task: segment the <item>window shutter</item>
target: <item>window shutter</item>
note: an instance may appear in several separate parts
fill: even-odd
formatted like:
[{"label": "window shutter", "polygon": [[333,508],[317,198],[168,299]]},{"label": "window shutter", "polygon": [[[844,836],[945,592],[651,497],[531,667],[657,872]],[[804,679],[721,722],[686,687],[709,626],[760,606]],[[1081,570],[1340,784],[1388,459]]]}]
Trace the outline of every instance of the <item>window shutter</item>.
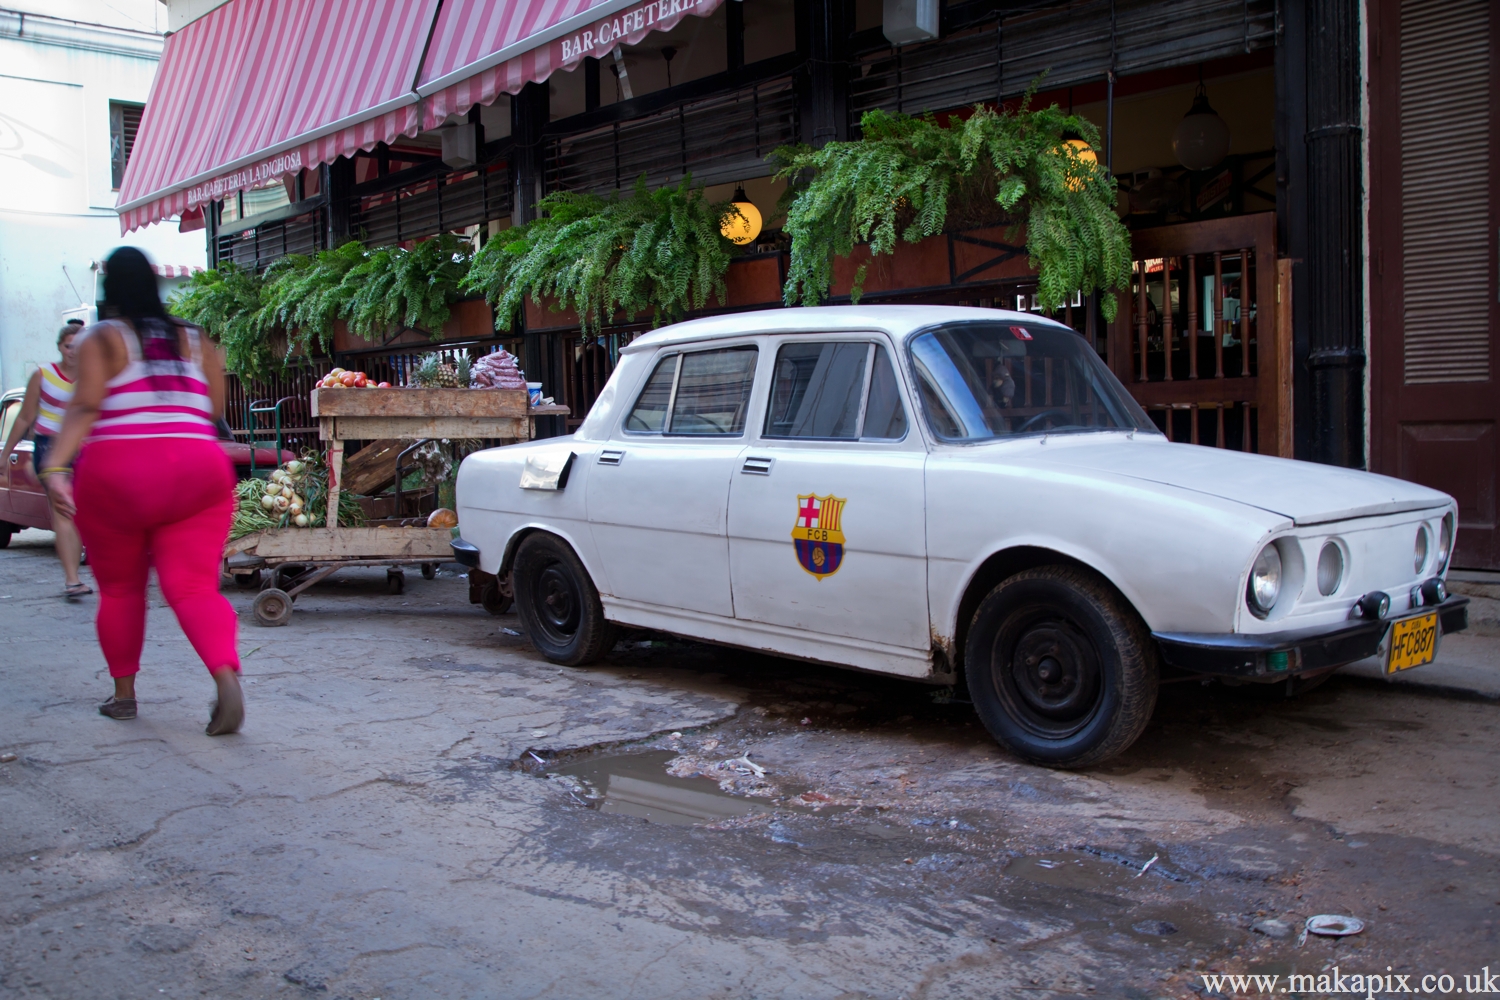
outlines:
[{"label": "window shutter", "polygon": [[110,139],[112,182],[112,189],[119,190],[138,131],[144,106],[119,102],[110,102],[110,117],[111,135]]},{"label": "window shutter", "polygon": [[1490,294],[1492,278],[1490,216],[1490,0],[1403,0],[1401,7],[1400,94],[1403,272],[1404,380],[1407,384],[1487,381],[1490,377]]}]

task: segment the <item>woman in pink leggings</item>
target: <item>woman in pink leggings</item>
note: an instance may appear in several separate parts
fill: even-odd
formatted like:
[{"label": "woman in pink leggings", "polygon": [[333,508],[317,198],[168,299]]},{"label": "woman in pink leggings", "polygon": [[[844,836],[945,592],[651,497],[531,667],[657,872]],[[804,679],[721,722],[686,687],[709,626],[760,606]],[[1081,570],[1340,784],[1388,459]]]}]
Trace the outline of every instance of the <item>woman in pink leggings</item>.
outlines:
[{"label": "woman in pink leggings", "polygon": [[[149,262],[140,251],[128,247],[115,250],[106,263],[103,312],[112,317],[88,329],[79,342],[77,384],[62,430],[55,438],[42,474],[55,509],[75,518],[101,593],[96,629],[116,690],[98,711],[118,721],[137,717],[135,677],[139,669],[146,621],[148,568],[156,567],[160,587],[187,637],[211,673],[219,691],[206,732],[214,736],[238,731],[244,715],[236,641],[237,619],[231,604],[219,593],[219,562],[232,517],[234,477],[231,463],[217,442],[214,421],[223,412],[224,378],[221,360],[197,329],[171,320],[162,306]],[[76,474],[66,467],[77,453]]]}]

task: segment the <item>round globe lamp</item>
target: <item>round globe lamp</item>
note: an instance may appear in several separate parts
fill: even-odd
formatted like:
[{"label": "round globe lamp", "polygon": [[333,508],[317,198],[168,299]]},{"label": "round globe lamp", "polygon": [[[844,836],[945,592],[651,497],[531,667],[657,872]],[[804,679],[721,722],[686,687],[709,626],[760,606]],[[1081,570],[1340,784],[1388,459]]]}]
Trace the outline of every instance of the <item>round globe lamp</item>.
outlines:
[{"label": "round globe lamp", "polygon": [[1176,128],[1172,143],[1174,153],[1183,166],[1194,171],[1208,170],[1220,163],[1230,150],[1230,131],[1228,126],[1209,104],[1204,86],[1200,83],[1196,90],[1193,102],[1188,112]]},{"label": "round globe lamp", "polygon": [[725,214],[721,221],[720,230],[722,235],[731,242],[737,245],[745,245],[755,240],[762,230],[762,216],[741,186],[736,189],[731,202],[732,206],[738,213],[731,212]]},{"label": "round globe lamp", "polygon": [[[1065,140],[1065,145],[1071,149],[1075,158],[1086,165],[1085,169],[1091,172],[1097,168],[1097,155],[1084,139],[1074,137]],[[1085,183],[1084,178],[1077,176],[1070,176],[1067,181],[1067,186],[1070,191],[1078,191],[1083,189]]]}]

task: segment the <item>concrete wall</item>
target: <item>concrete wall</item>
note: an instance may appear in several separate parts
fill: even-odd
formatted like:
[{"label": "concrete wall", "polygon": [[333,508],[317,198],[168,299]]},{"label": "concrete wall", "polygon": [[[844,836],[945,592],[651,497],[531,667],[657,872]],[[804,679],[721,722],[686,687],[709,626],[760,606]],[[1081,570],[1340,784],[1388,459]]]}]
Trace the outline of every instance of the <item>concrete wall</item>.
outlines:
[{"label": "concrete wall", "polygon": [[[161,49],[161,37],[149,30],[153,22],[165,26],[165,8],[151,0],[20,2],[0,13],[0,389],[22,386],[36,365],[55,357],[55,333],[66,311],[95,300],[95,273],[89,266],[123,243],[141,247],[155,263],[204,267],[206,255],[203,233],[180,234],[175,223],[163,223],[121,238],[111,183],[109,101],[146,101]],[[92,15],[103,24],[9,12],[27,6],[81,19]]]}]

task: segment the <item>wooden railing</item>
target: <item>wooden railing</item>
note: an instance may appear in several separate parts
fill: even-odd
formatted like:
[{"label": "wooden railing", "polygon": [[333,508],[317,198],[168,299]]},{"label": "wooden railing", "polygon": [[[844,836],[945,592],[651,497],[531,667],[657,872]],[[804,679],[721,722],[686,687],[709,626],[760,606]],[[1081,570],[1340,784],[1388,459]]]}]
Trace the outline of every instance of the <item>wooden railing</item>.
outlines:
[{"label": "wooden railing", "polygon": [[1289,269],[1276,259],[1274,214],[1265,213],[1136,231],[1132,236],[1134,260],[1130,295],[1121,295],[1119,313],[1108,334],[1108,361],[1113,370],[1171,440],[1281,456],[1291,455],[1291,346]]}]

